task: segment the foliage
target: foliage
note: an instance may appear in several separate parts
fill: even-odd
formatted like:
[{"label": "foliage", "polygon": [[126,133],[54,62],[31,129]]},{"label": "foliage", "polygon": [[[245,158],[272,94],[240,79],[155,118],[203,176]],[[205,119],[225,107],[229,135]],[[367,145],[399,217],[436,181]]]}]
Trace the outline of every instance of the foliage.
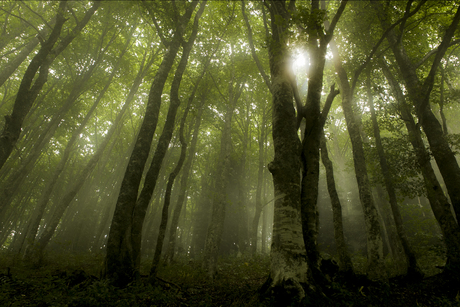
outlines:
[{"label": "foliage", "polygon": [[[7,266],[11,268],[10,277],[6,274],[0,274],[0,298],[3,306],[257,306],[257,291],[267,279],[269,266],[269,257],[263,255],[220,258],[218,264],[218,274],[213,282],[201,268],[201,262],[179,257],[176,262],[159,270],[159,278],[154,286],[150,285],[144,277],[124,288],[116,288],[106,280],[100,279],[96,272],[100,269],[101,255],[93,254],[82,254],[78,256],[74,254],[49,255],[43,266],[38,269],[21,262],[2,252],[0,272],[7,272]],[[417,306],[458,306],[458,299],[448,290],[442,291],[436,283],[446,284],[439,281],[442,276],[434,275],[423,282],[409,283],[397,278],[391,279],[389,286],[371,283],[359,275],[354,278],[333,277],[331,285],[326,291],[331,306]],[[365,258],[354,257],[355,268],[365,264]]]},{"label": "foliage", "polygon": [[[423,178],[421,177],[415,154],[408,140],[407,134],[397,137],[382,137],[381,141],[384,148],[394,186],[398,193],[401,200],[406,197],[413,198],[425,195]],[[371,182],[374,186],[378,184],[384,186],[384,180],[380,166],[378,153],[373,139],[364,145],[366,150],[367,158],[369,162],[369,170],[372,175]]]}]

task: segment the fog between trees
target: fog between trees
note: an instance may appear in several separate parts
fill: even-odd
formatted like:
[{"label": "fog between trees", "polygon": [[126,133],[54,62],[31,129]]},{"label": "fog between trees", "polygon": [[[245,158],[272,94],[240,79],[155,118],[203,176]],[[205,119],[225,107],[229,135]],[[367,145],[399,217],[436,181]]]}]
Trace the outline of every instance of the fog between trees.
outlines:
[{"label": "fog between trees", "polygon": [[103,254],[102,275],[116,286],[125,286],[146,274],[153,284],[159,267],[187,259],[200,262],[210,279],[217,277],[219,257],[234,257],[270,254],[271,263],[262,293],[267,296],[289,294],[293,302],[322,293],[329,281],[322,269],[322,259],[334,259],[343,275],[365,274],[370,280],[385,283],[395,274],[419,278],[439,272],[437,265],[446,273],[456,275],[460,269],[460,170],[457,156],[460,140],[459,112],[459,4],[455,1],[309,1],[23,1],[1,2],[0,139],[0,240],[2,252],[38,264],[49,255],[60,252]]}]

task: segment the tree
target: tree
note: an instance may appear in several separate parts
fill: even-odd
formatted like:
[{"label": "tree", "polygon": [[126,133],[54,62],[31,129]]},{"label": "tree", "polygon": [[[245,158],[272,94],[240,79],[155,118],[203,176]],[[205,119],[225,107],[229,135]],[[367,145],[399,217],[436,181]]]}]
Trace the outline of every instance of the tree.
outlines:
[{"label": "tree", "polygon": [[[143,225],[134,225],[134,217],[137,204],[137,196],[144,168],[150,149],[154,133],[156,129],[162,98],[163,88],[183,39],[184,31],[198,2],[193,2],[186,6],[183,15],[174,16],[176,24],[170,41],[166,41],[161,30],[159,34],[167,48],[165,55],[152,84],[145,114],[123,181],[114,214],[107,244],[106,269],[106,276],[115,282],[125,284],[132,280],[137,273],[135,264],[137,255],[133,254],[132,230],[134,226],[141,227]],[[142,188],[150,194],[153,189],[147,187],[153,183],[147,180]],[[145,213],[145,200],[142,208],[137,208],[138,216],[143,213],[142,220]],[[152,16],[154,23],[156,23],[155,16]],[[151,201],[149,195],[147,202]],[[132,217],[126,220],[126,216]]]},{"label": "tree", "polygon": [[[227,105],[223,121],[223,125],[220,144],[220,149],[215,174],[214,183],[214,191],[212,196],[213,202],[211,217],[207,233],[204,254],[203,268],[207,271],[209,276],[213,278],[216,273],[217,267],[217,259],[222,236],[228,199],[227,193],[228,179],[230,168],[230,159],[232,151],[232,139],[231,128],[233,115],[236,104],[244,89],[244,80],[235,80],[234,75],[233,67],[231,67],[232,71],[230,73],[232,77],[229,82],[228,87],[228,97],[222,95],[222,99],[227,102]],[[233,50],[233,43],[230,48]]]},{"label": "tree", "polygon": [[[435,57],[432,63],[428,74],[422,82],[417,73],[416,66],[411,63],[413,62],[406,52],[402,39],[405,23],[399,27],[400,35],[393,29],[387,32],[386,37],[407,87],[410,99],[414,104],[419,123],[423,128],[428,140],[431,150],[442,175],[451,199],[457,220],[460,218],[460,168],[455,157],[443,133],[443,128],[433,113],[430,106],[430,95],[433,88],[436,71],[449,46],[460,21],[460,7],[458,7],[455,14],[450,23],[447,27],[439,45],[435,52]],[[389,29],[388,16],[388,9],[374,2],[374,7],[383,29]],[[412,1],[408,1],[405,10],[404,17],[409,16],[417,12],[426,1],[422,1],[411,11]]]},{"label": "tree", "polygon": [[445,242],[447,249],[447,263],[453,265],[454,267],[458,265],[460,257],[460,229],[451,210],[451,206],[447,198],[444,194],[443,190],[430,163],[431,158],[425,147],[421,134],[420,128],[415,124],[410,108],[405,99],[402,89],[395,79],[393,74],[385,62],[381,59],[380,64],[384,74],[398,102],[401,115],[407,129],[410,141],[414,149],[416,156],[423,178],[427,196],[436,219],[445,238]]},{"label": "tree", "polygon": [[407,275],[415,279],[419,278],[423,275],[417,263],[415,255],[410,246],[404,228],[401,215],[399,210],[395,191],[384,150],[381,140],[380,131],[377,120],[374,107],[372,91],[371,90],[370,69],[369,67],[367,78],[368,100],[371,114],[375,140],[378,153],[380,166],[383,174],[384,175],[385,185],[389,198],[392,212],[396,226],[398,235],[403,247],[407,265]]},{"label": "tree", "polygon": [[[342,1],[337,12],[325,33],[322,27],[322,13],[319,6],[319,1],[311,1],[311,13],[306,23],[307,29],[307,50],[310,56],[310,66],[308,72],[308,85],[306,102],[303,107],[299,101],[296,101],[298,114],[297,115],[297,124],[305,118],[305,126],[303,127],[301,159],[302,163],[301,192],[301,210],[303,237],[305,244],[306,250],[313,273],[318,282],[324,283],[320,273],[320,257],[317,245],[318,219],[317,203],[318,195],[319,169],[319,157],[320,141],[324,125],[331,105],[335,96],[340,93],[332,86],[323,110],[321,113],[321,94],[323,87],[323,78],[327,47],[332,38],[335,27],[348,1]],[[298,93],[293,96],[299,100]],[[294,86],[294,94],[297,88]]]},{"label": "tree", "polygon": [[[72,33],[62,38],[57,46],[54,46],[60,37],[62,28],[66,20],[64,16],[66,8],[66,2],[60,2],[56,17],[56,22],[52,31],[48,39],[43,43],[41,48],[30,63],[21,83],[14,105],[13,111],[11,115],[5,118],[5,124],[0,139],[0,170],[11,153],[19,137],[24,119],[32,106],[48,77],[49,67],[54,60],[72,41],[85,26],[100,4],[100,2],[95,2],[94,4],[73,30]],[[34,79],[38,71],[38,78]]]},{"label": "tree", "polygon": [[344,235],[343,227],[342,208],[336,188],[332,162],[329,157],[327,147],[326,139],[323,131],[323,134],[320,141],[321,159],[326,171],[327,186],[331,201],[333,212],[334,235],[338,252],[338,258],[339,270],[346,274],[353,274],[353,264],[349,255]]},{"label": "tree", "polygon": [[293,97],[290,67],[289,62],[289,51],[287,46],[289,28],[292,21],[290,12],[294,11],[295,2],[271,1],[267,3],[270,14],[271,35],[268,48],[270,64],[273,116],[273,127],[272,131],[275,154],[273,161],[269,163],[268,169],[272,173],[275,193],[273,235],[273,241],[271,249],[271,258],[270,275],[263,289],[266,296],[273,296],[277,299],[284,300],[285,304],[300,302],[310,292],[316,292],[316,288],[311,282],[308,277],[311,273],[307,263],[305,247],[302,236],[302,227],[300,213],[300,175],[299,171],[301,166],[299,154],[301,146],[297,133],[297,124],[295,112],[293,105]]}]

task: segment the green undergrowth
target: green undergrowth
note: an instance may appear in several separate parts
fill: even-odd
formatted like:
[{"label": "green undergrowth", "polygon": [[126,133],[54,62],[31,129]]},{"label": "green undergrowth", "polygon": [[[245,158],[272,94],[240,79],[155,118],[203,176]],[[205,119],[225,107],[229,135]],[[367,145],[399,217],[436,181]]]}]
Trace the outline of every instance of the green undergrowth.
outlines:
[{"label": "green undergrowth", "polygon": [[[157,283],[153,286],[149,284],[144,274],[139,282],[130,284],[124,288],[116,288],[100,277],[104,256],[92,254],[54,254],[46,255],[41,261],[24,263],[7,254],[0,254],[0,306],[257,306],[258,291],[267,279],[269,270],[269,256],[248,257],[244,255],[240,257],[228,257],[219,259],[217,275],[212,281],[201,267],[201,261],[185,257],[176,259],[174,264],[159,267]],[[332,306],[460,306],[460,295],[454,283],[437,274],[426,278],[422,281],[411,282],[398,278],[391,279],[389,285],[374,284],[366,280],[364,276],[358,276],[353,279],[336,276],[331,278],[332,282],[325,291]],[[361,268],[365,267],[365,259],[353,257],[356,267]],[[142,265],[141,274],[148,272],[150,262],[148,258]],[[434,260],[435,255],[425,258]]]}]

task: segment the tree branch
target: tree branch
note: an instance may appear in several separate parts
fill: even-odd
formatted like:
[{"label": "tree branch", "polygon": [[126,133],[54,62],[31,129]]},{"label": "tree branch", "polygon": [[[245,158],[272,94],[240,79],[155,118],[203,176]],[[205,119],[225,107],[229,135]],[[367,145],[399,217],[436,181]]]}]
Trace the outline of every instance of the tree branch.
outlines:
[{"label": "tree branch", "polygon": [[373,57],[380,45],[384,40],[389,32],[394,29],[397,25],[402,23],[419,11],[421,7],[427,0],[422,0],[417,6],[414,10],[409,13],[405,13],[404,16],[394,23],[383,33],[381,37],[377,43],[373,48],[371,52],[367,57],[366,59],[357,70],[356,70],[352,80],[351,91],[354,92],[359,76],[363,70],[367,65],[372,57]]},{"label": "tree branch", "polygon": [[335,83],[330,87],[330,91],[327,97],[325,104],[321,113],[321,117],[320,122],[321,127],[324,127],[327,117],[334,99],[340,92],[340,90],[335,90]]},{"label": "tree branch", "polygon": [[159,26],[157,22],[154,14],[150,6],[148,5],[147,4],[145,0],[142,0],[143,5],[144,5],[151,16],[151,17],[161,41],[164,46],[166,47],[170,44],[169,43],[164,36],[163,33],[162,29]]},{"label": "tree branch", "polygon": [[459,6],[455,15],[448,29],[447,29],[442,41],[438,48],[433,62],[429,73],[424,82],[422,87],[423,95],[423,100],[419,106],[418,111],[423,112],[427,107],[429,103],[429,95],[433,87],[436,72],[438,65],[439,67],[440,62],[447,50],[450,45],[452,37],[457,29],[458,25],[460,21],[460,6]]},{"label": "tree branch", "polygon": [[[417,63],[415,65],[415,69],[417,69],[419,67],[430,58],[430,57],[438,52],[440,46],[437,47],[437,48],[430,51]],[[460,43],[460,39],[457,39],[451,42],[450,43],[448,47],[450,47],[452,46]]]},{"label": "tree branch", "polygon": [[333,32],[343,12],[348,1],[349,0],[342,0],[340,5],[338,9],[326,31],[326,42],[329,43],[332,38]]},{"label": "tree branch", "polygon": [[253,35],[251,27],[249,21],[248,17],[245,12],[245,4],[244,0],[243,0],[241,4],[242,10],[242,14],[247,28],[248,40],[250,45],[251,53],[260,73],[262,76],[266,84],[270,91],[271,93],[271,83],[270,79],[267,74],[266,74],[260,61],[256,53],[253,41]]}]

